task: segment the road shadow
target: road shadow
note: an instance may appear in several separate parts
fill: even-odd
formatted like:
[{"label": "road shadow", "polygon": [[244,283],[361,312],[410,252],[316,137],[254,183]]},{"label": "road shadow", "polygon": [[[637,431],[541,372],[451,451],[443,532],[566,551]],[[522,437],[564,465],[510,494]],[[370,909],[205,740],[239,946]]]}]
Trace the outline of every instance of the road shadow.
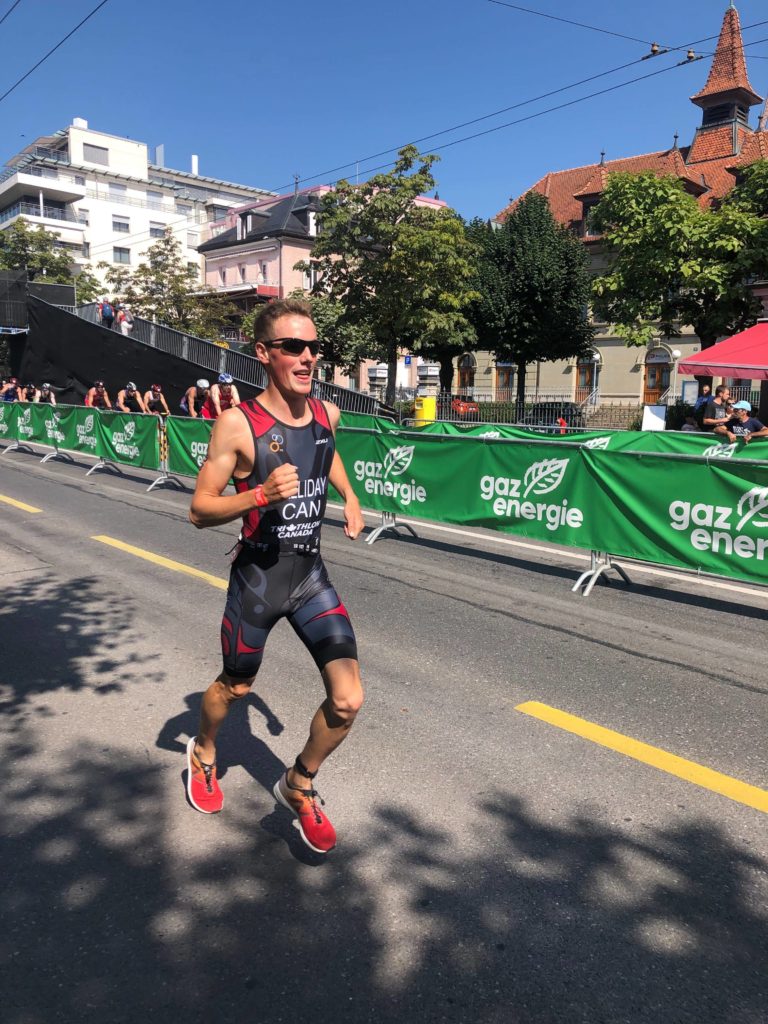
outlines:
[{"label": "road shadow", "polygon": [[6,788],[0,960],[9,979],[3,1003],[5,1024],[121,1024],[178,1019],[191,1023],[239,1021],[398,1024],[404,1021],[492,1024],[759,1024],[765,1021],[768,924],[759,889],[768,867],[711,820],[664,828],[613,824],[577,816],[544,822],[510,792],[494,792],[471,807],[471,836],[455,834],[455,822],[428,823],[372,791],[368,826],[315,868],[290,857],[275,837],[253,828],[252,817],[233,808],[227,816],[196,819],[195,836],[166,806],[164,781],[156,769],[127,750],[118,758],[82,743],[64,752],[55,772],[33,758],[22,759]]},{"label": "road shadow", "polygon": [[[135,653],[134,603],[124,595],[107,592],[102,581],[90,576],[73,577],[64,587],[56,578],[43,578],[36,574],[9,584],[4,590],[0,614],[0,685],[3,695],[1,706],[5,715],[14,713],[31,700],[57,690],[79,691],[86,688],[100,696],[124,689],[138,673],[145,659]],[[95,675],[101,682],[91,682]],[[89,671],[82,671],[85,663]]]}]

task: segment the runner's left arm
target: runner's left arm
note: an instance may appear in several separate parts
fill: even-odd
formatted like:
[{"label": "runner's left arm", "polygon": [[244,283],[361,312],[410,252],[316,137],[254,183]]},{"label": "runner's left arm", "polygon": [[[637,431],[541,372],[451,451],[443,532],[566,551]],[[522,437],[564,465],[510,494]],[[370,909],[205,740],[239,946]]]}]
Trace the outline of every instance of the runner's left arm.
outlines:
[{"label": "runner's left arm", "polygon": [[[364,529],[365,524],[360,507],[359,501],[353,489],[338,451],[336,449],[329,474],[329,481],[341,496],[344,502],[345,534],[352,540],[356,539]],[[331,428],[335,436],[340,417],[340,411],[335,404],[325,401],[324,405],[328,414]]]}]

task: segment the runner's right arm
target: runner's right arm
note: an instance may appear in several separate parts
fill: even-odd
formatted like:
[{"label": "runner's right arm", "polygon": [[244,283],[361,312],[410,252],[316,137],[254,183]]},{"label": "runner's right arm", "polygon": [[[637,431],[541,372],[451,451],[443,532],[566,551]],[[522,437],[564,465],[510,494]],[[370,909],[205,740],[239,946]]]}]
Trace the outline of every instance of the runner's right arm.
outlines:
[{"label": "runner's right arm", "polygon": [[239,457],[249,440],[248,427],[244,417],[235,410],[227,410],[217,419],[210,438],[207,458],[199,472],[188,518],[198,528],[217,526],[236,520],[253,509],[282,501],[297,494],[299,482],[297,468],[287,463],[277,467],[262,485],[240,493],[227,495],[223,493],[236,470]]}]

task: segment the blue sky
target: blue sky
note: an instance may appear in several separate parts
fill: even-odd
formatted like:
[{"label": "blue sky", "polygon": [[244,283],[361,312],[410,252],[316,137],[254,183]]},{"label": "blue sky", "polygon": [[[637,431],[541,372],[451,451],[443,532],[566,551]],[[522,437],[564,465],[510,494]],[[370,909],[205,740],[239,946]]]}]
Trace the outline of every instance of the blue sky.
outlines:
[{"label": "blue sky", "polygon": [[[84,117],[92,128],[165,146],[166,165],[189,170],[191,153],[200,155],[200,173],[275,190],[290,184],[296,173],[317,183],[360,173],[391,158],[392,153],[366,162],[364,158],[640,58],[651,41],[678,47],[718,33],[727,4],[724,0],[650,0],[638,6],[597,0],[586,6],[555,0],[522,0],[523,6],[589,23],[646,41],[632,42],[511,10],[483,0],[391,0],[386,4],[347,0],[263,4],[248,0],[232,0],[220,6],[196,0],[109,0],[105,7],[0,104],[0,135],[3,161],[37,137]],[[549,170],[595,162],[604,148],[608,159],[663,149],[679,131],[681,146],[689,142],[702,115],[687,99],[703,85],[712,60],[707,59],[444,150],[436,171],[440,196],[465,216],[491,216]],[[97,4],[98,0],[23,0],[0,26],[3,56],[0,95]],[[581,87],[420,144],[422,151],[677,63],[685,53],[658,57]],[[744,32],[751,82],[758,94],[768,93],[768,40],[767,24]],[[765,2],[745,0],[737,5],[743,27],[768,19]],[[698,53],[712,53],[713,42],[697,44]],[[13,2],[0,0],[0,18]],[[347,170],[323,173],[351,161]]]}]

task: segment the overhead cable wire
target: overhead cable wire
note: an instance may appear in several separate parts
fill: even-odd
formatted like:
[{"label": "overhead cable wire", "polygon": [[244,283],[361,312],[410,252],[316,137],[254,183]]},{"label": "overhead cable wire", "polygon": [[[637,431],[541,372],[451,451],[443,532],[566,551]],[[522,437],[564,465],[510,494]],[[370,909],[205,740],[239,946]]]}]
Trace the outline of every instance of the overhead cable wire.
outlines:
[{"label": "overhead cable wire", "polygon": [[65,36],[53,47],[31,68],[0,96],[0,103],[17,88],[21,84],[54,53],[103,7],[110,1],[108,0],[103,0],[87,15]]},{"label": "overhead cable wire", "polygon": [[0,26],[4,22],[13,11],[18,7],[22,0],[15,0],[15,1],[6,13],[0,20]]},{"label": "overhead cable wire", "polygon": [[[390,147],[373,154],[351,160],[343,164],[299,179],[269,190],[279,194],[298,185],[316,180],[345,169],[354,167],[393,152],[399,151],[406,145],[417,145],[494,117],[510,111],[539,101],[621,71],[640,63],[648,59],[644,56],[618,66],[528,99],[519,102],[493,112],[469,120],[399,145]],[[719,35],[713,35],[699,39],[687,44],[667,48],[666,52],[673,52],[688,50],[701,43],[717,39]],[[743,31],[768,24],[768,19],[744,26]],[[633,80],[629,83],[642,80],[653,75],[647,75]],[[745,45],[755,45],[765,40],[757,40]],[[696,55],[696,59],[706,56],[712,56],[712,54]],[[447,148],[447,146],[429,147],[435,149]],[[682,63],[686,64],[695,62],[691,60]],[[364,173],[370,173],[371,169],[367,169]],[[601,95],[600,92],[591,95]],[[478,137],[473,135],[466,138]],[[515,124],[521,122],[509,122]],[[525,118],[521,120],[530,120]]]},{"label": "overhead cable wire", "polygon": [[500,0],[486,0],[490,3],[550,20],[559,22],[630,41],[653,45],[650,40],[642,39],[565,18]]}]

